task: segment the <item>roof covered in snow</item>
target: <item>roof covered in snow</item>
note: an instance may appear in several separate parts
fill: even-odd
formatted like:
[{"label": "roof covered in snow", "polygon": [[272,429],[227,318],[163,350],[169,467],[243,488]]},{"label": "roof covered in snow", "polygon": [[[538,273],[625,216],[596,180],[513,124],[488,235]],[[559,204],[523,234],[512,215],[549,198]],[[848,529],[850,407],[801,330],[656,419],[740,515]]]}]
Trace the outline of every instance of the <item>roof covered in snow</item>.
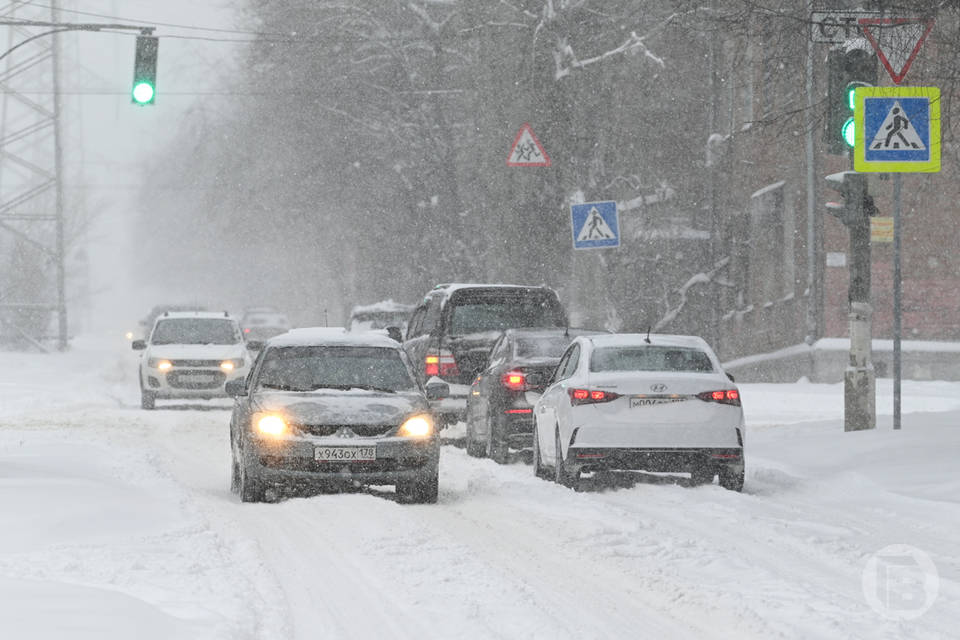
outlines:
[{"label": "roof covered in snow", "polygon": [[399,343],[388,337],[383,332],[371,331],[348,332],[344,327],[307,327],[294,329],[269,339],[266,344],[271,347],[308,346],[359,346],[400,348]]}]

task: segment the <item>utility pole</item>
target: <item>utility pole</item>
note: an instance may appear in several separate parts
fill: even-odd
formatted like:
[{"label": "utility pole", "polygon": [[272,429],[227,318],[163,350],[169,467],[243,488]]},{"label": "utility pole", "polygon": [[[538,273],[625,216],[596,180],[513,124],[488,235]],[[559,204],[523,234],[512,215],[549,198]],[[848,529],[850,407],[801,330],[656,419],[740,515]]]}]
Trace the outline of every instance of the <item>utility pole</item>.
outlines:
[{"label": "utility pole", "polygon": [[[61,98],[59,64],[60,50],[58,33],[54,33],[51,46],[52,56],[53,104],[54,150],[55,208],[55,247],[58,331],[58,350],[65,351],[68,347],[68,331],[66,302],[65,241],[64,205],[63,198],[63,158],[61,116]],[[58,9],[58,0],[52,0],[50,5],[51,13],[51,20],[55,20]]]}]

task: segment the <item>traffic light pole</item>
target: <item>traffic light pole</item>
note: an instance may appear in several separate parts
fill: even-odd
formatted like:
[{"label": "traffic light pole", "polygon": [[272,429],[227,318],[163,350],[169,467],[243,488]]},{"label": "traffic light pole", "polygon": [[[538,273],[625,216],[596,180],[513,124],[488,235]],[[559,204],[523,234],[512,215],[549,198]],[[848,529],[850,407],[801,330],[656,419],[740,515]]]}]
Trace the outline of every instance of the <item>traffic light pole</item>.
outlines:
[{"label": "traffic light pole", "polygon": [[844,378],[844,431],[856,431],[875,428],[875,373],[872,361],[872,309],[870,296],[871,278],[870,222],[864,207],[867,194],[867,176],[860,174],[851,174],[846,177],[851,183],[850,195],[847,205],[849,209],[850,258],[848,295],[850,307],[849,320],[850,349],[848,366]]},{"label": "traffic light pole", "polygon": [[828,211],[839,219],[849,232],[849,285],[848,289],[849,309],[849,331],[850,343],[849,362],[844,374],[844,431],[855,431],[873,429],[876,421],[875,396],[875,375],[872,359],[872,307],[870,302],[871,286],[871,257],[869,209],[873,208],[868,192],[866,175],[851,171],[826,176],[830,187],[842,193],[844,204],[827,203]]}]

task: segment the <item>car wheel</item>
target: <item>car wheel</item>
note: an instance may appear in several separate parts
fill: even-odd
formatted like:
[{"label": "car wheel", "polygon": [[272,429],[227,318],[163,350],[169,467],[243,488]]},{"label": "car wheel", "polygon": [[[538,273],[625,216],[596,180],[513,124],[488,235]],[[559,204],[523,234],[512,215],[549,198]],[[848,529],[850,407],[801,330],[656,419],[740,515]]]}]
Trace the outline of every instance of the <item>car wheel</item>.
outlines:
[{"label": "car wheel", "polygon": [[719,474],[719,482],[722,487],[726,489],[739,492],[743,490],[745,473],[743,469],[733,469],[725,467],[721,467]]},{"label": "car wheel", "polygon": [[238,489],[240,496],[242,502],[262,502],[265,498],[265,492],[264,488],[251,464],[244,460],[239,463],[239,484]]},{"label": "car wheel", "polygon": [[574,472],[568,471],[563,458],[559,431],[557,431],[555,438],[555,449],[556,453],[554,470],[555,472],[555,482],[569,488],[575,488],[579,479],[579,472]]},{"label": "car wheel", "polygon": [[438,473],[436,470],[432,475],[424,477],[421,476],[411,480],[401,480],[396,483],[396,493],[399,502],[406,504],[432,504],[438,502],[439,484]]},{"label": "car wheel", "polygon": [[472,427],[472,421],[467,421],[466,438],[466,448],[468,456],[480,458],[485,457],[486,453],[486,448],[485,443],[477,442],[474,437],[474,431]]},{"label": "car wheel", "polygon": [[703,484],[713,484],[713,477],[717,475],[717,471],[711,467],[699,467],[690,472],[690,480],[694,486],[699,486]]},{"label": "car wheel", "polygon": [[535,425],[533,433],[533,447],[532,460],[534,475],[542,479],[549,479],[550,477],[548,470],[543,466],[540,448],[538,432]]},{"label": "car wheel", "polygon": [[495,462],[502,465],[509,463],[509,446],[503,434],[503,426],[501,420],[490,420],[488,423],[488,434],[486,446],[486,454]]},{"label": "car wheel", "polygon": [[153,410],[155,407],[156,394],[153,392],[145,390],[141,390],[141,408],[147,410]]},{"label": "car wheel", "polygon": [[240,489],[240,466],[234,458],[231,462],[231,480],[230,489],[232,493],[238,493]]}]

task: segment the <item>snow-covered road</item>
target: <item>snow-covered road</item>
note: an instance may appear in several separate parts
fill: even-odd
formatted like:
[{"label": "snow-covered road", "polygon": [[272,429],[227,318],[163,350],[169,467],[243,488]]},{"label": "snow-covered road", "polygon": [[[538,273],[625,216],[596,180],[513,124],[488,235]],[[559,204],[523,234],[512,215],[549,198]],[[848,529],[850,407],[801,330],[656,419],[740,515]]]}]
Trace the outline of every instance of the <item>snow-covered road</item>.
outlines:
[{"label": "snow-covered road", "polygon": [[[65,355],[0,354],[0,618],[5,638],[254,638],[258,639],[347,638],[957,638],[960,611],[960,383],[905,383],[904,430],[892,432],[886,415],[877,431],[843,434],[841,385],[742,385],[748,427],[746,488],[743,494],[652,476],[577,493],[534,478],[528,464],[497,465],[446,445],[442,457],[439,505],[397,505],[388,490],[290,499],[278,504],[242,504],[229,491],[228,403],[197,405],[169,403],[152,413],[138,409],[134,356],[122,342],[85,340]],[[937,570],[937,584],[925,583],[917,565],[878,551],[905,542],[928,556]],[[889,380],[880,382],[879,410],[889,415]]]}]

